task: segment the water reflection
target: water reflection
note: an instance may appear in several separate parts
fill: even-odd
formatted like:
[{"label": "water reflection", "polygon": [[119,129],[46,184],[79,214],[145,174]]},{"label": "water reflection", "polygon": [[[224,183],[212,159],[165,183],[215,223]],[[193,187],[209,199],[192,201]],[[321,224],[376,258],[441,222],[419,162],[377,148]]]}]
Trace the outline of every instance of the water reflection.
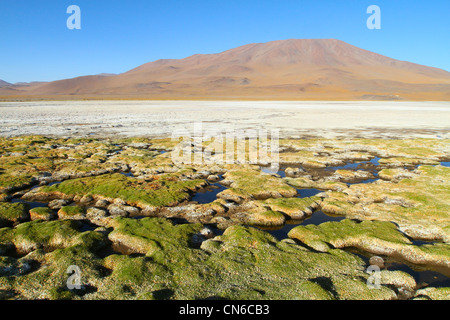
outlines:
[{"label": "water reflection", "polygon": [[282,240],[288,238],[288,233],[294,228],[301,225],[303,226],[310,225],[319,225],[322,223],[332,221],[340,221],[346,218],[342,216],[340,216],[327,214],[321,211],[315,211],[311,216],[303,220],[287,220],[285,225],[279,227],[261,227],[261,229],[268,232],[272,235],[279,240]]}]

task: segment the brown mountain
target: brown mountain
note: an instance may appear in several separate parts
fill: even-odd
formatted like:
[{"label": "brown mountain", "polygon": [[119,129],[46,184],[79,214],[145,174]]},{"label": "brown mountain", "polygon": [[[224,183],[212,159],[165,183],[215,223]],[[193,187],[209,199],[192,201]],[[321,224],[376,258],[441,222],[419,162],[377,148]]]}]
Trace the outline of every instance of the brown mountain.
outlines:
[{"label": "brown mountain", "polygon": [[412,100],[450,100],[450,73],[440,69],[397,60],[359,48],[341,41],[332,39],[292,39],[244,45],[218,54],[198,54],[182,59],[167,59],[151,62],[119,75],[103,75],[87,76],[45,83],[38,83],[23,87],[0,88],[0,96],[87,98],[192,99],[269,99],[324,100],[401,99]]},{"label": "brown mountain", "polygon": [[1,87],[10,86],[11,84],[5,81],[1,80],[0,81],[0,89]]}]

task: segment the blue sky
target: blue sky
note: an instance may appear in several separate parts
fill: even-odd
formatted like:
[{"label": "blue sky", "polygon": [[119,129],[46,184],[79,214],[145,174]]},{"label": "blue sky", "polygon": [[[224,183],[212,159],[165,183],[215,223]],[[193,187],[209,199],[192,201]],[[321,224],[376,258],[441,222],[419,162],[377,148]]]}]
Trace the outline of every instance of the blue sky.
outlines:
[{"label": "blue sky", "polygon": [[[159,1],[145,0],[0,0],[0,79],[10,82],[47,81],[101,73],[121,73],[148,62],[163,58],[182,58],[198,53],[216,53],[250,43],[296,38],[333,38],[342,40],[356,46],[394,58],[436,67],[450,71],[450,0],[382,0],[337,0],[333,1],[319,0],[208,0],[163,0]],[[381,10],[381,30],[370,30],[365,26],[369,16],[366,12],[368,5],[378,5]],[[81,30],[69,30],[66,26],[66,21],[70,15],[66,13],[67,7],[73,4],[81,8]]]}]

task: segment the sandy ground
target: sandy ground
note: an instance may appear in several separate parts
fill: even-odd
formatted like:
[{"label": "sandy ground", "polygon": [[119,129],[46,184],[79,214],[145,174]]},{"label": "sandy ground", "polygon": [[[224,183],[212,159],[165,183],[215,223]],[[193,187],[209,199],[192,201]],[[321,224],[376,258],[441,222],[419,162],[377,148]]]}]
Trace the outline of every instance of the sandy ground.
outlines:
[{"label": "sandy ground", "polygon": [[57,101],[39,102],[0,102],[0,136],[11,136],[35,134],[65,136],[169,136],[183,128],[191,132],[201,124],[202,131],[219,131],[224,133],[240,130],[265,129],[271,132],[278,130],[280,137],[367,137],[425,137],[450,138],[450,102],[316,102],[232,101]]}]

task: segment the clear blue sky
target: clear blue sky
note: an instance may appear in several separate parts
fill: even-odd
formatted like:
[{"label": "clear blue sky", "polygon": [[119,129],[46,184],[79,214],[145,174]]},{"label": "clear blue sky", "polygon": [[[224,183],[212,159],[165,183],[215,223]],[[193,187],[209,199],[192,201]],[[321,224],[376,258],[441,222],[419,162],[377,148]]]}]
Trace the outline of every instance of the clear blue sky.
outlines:
[{"label": "clear blue sky", "polygon": [[[196,53],[216,53],[249,43],[296,38],[336,38],[356,46],[394,58],[450,70],[450,0],[337,0],[333,1],[319,0],[207,0],[127,0],[0,0],[0,79],[10,82],[29,81],[46,81],[100,73],[121,73],[145,63],[162,58],[183,58]],[[81,8],[81,30],[70,30],[66,27],[67,7],[74,4]],[[381,8],[381,30],[370,30],[366,27],[367,7],[374,4]]]}]

